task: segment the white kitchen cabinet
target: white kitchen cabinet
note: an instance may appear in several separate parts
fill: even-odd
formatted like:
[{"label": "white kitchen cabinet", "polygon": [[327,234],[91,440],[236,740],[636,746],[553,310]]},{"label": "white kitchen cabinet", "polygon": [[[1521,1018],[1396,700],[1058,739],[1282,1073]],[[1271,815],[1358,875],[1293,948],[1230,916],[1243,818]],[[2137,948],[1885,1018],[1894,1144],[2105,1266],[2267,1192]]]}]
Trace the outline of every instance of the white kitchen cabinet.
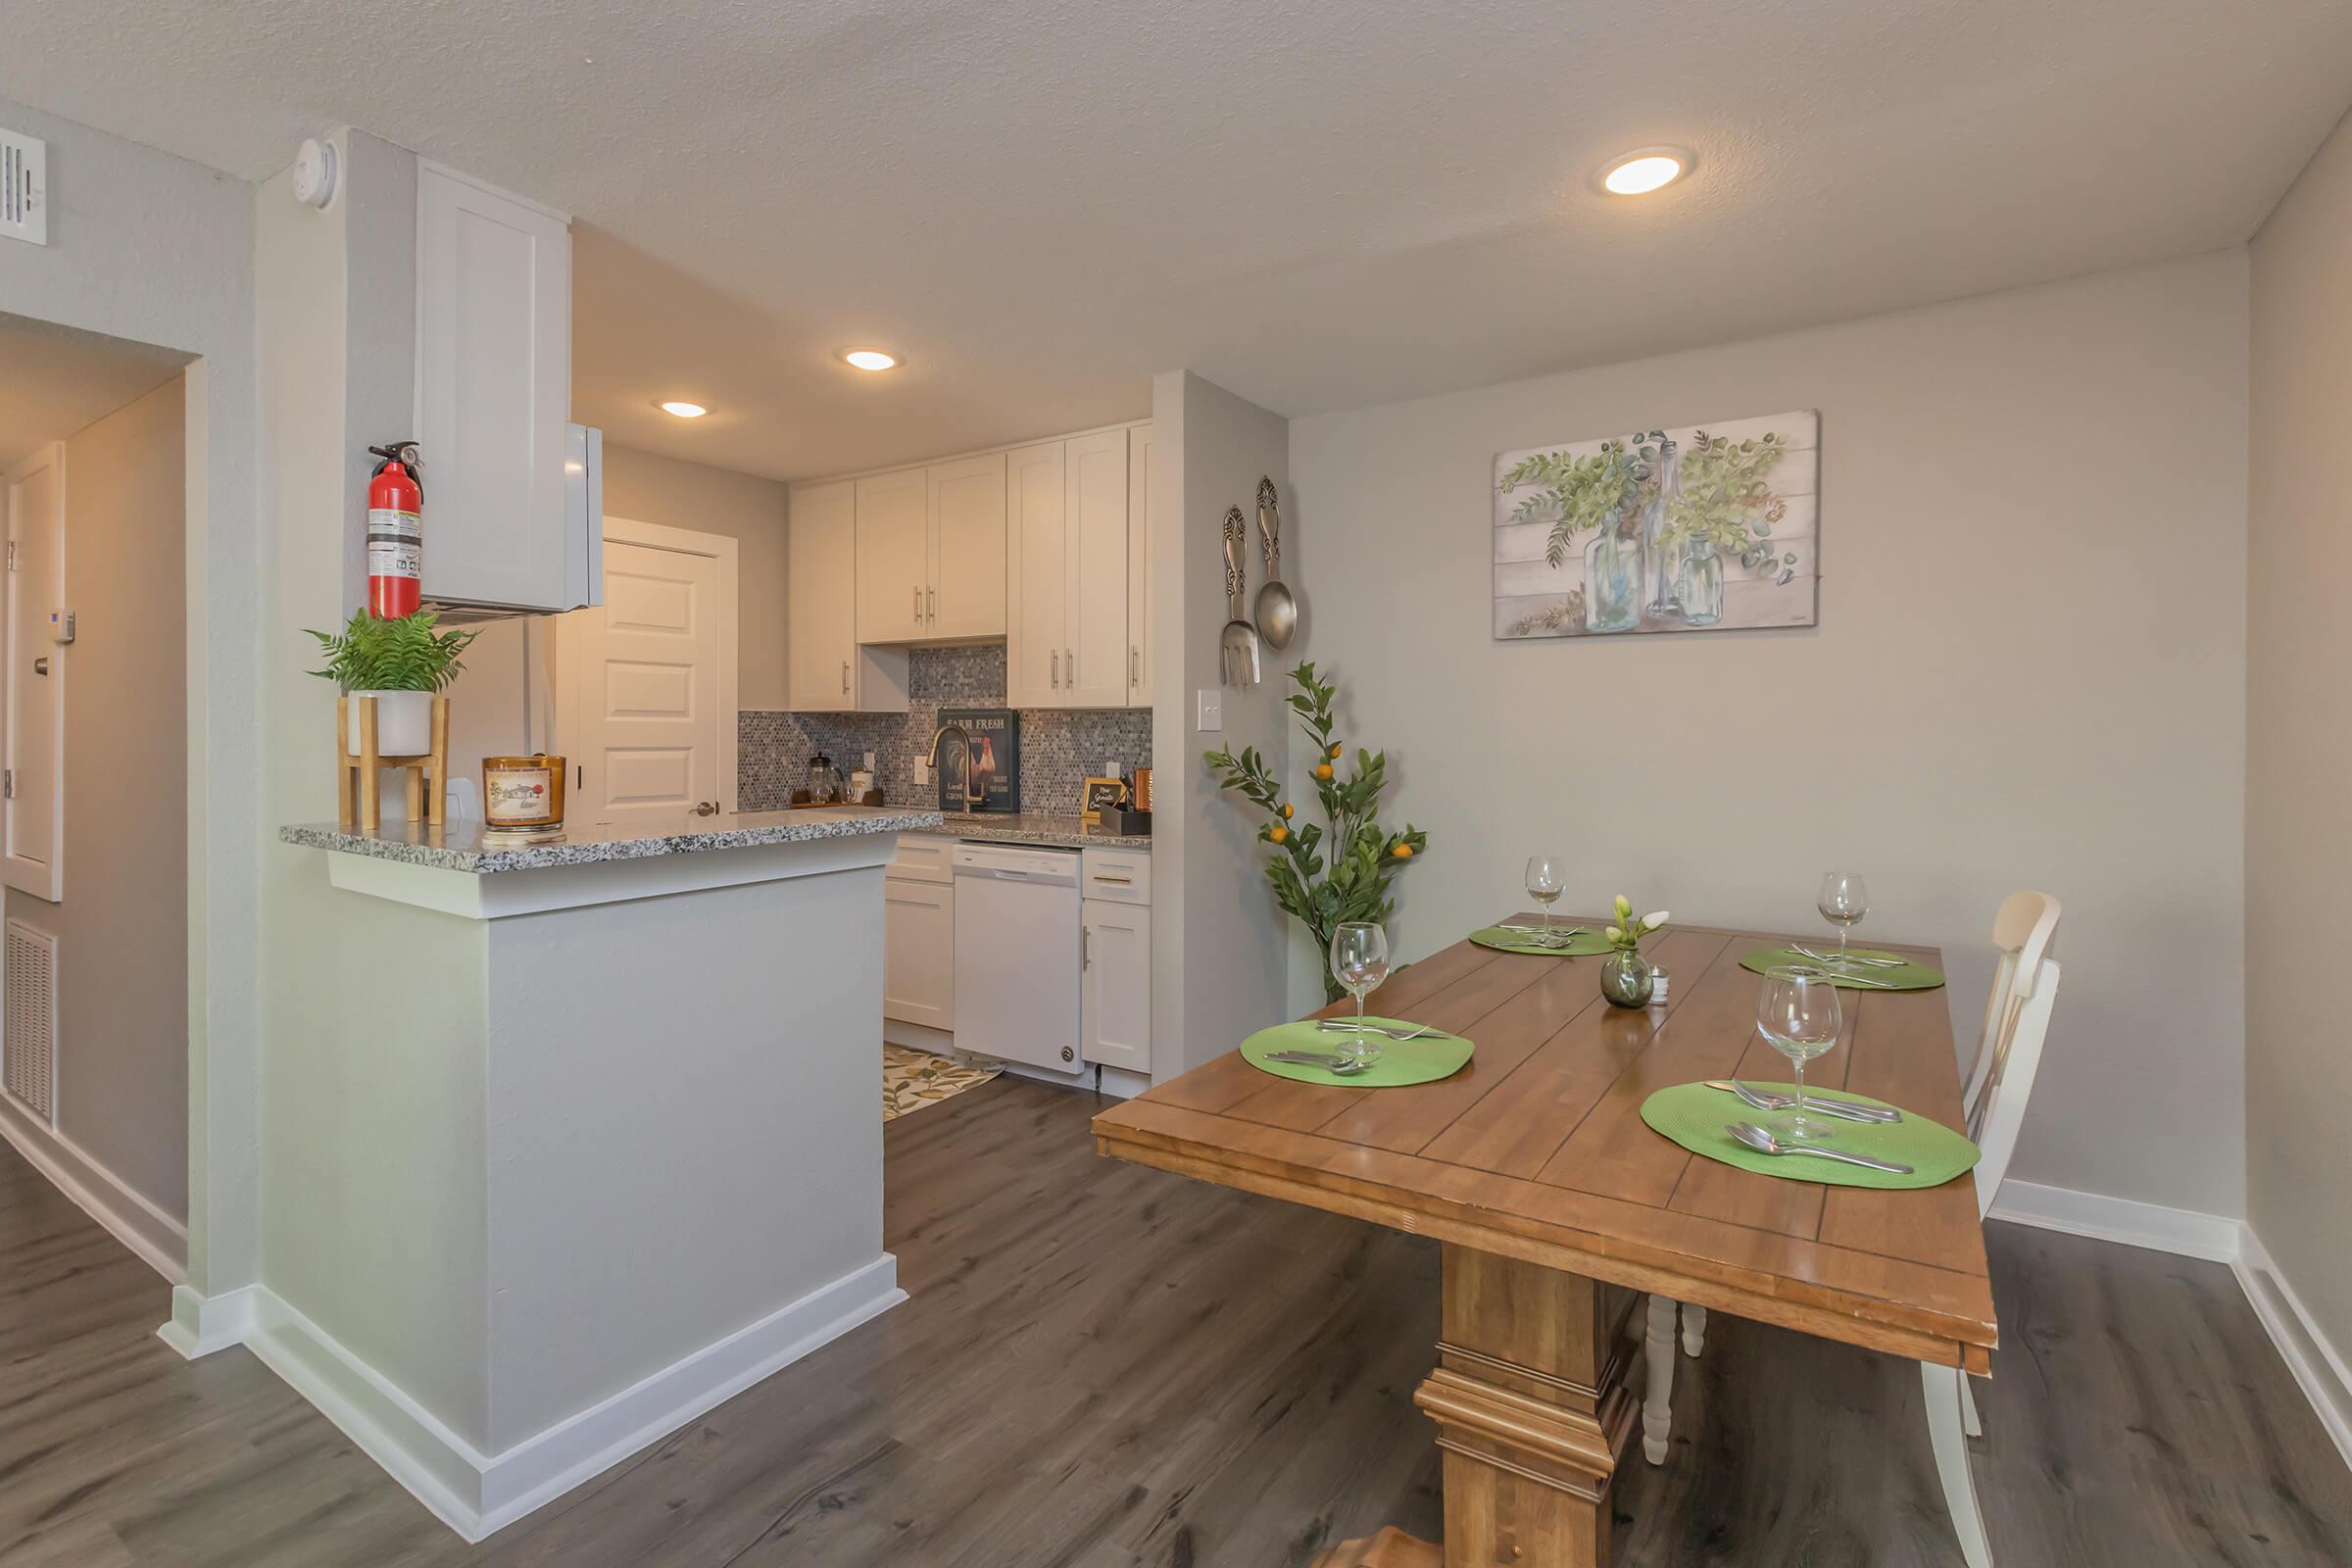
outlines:
[{"label": "white kitchen cabinet", "polygon": [[885,877],[885,936],[883,1015],[887,1019],[946,1031],[954,1029],[954,888],[952,882],[916,880],[891,874]]},{"label": "white kitchen cabinet", "polygon": [[1152,427],[1147,423],[1129,431],[1127,569],[1128,573],[1128,667],[1126,706],[1149,709],[1152,703],[1151,464],[1153,450]]},{"label": "white kitchen cabinet", "polygon": [[1063,707],[1100,709],[1125,707],[1129,672],[1128,604],[1129,457],[1128,431],[1117,429],[1066,442],[1068,503]]},{"label": "white kitchen cabinet", "polygon": [[574,440],[568,426],[571,379],[571,257],[566,218],[421,160],[417,167],[416,423],[424,494],[421,591],[427,602],[559,612],[601,601],[601,516],[591,516],[566,466]]},{"label": "white kitchen cabinet", "polygon": [[929,490],[926,470],[919,467],[855,480],[856,549],[856,638],[860,643],[903,643],[923,639],[927,625],[925,597],[929,584]]},{"label": "white kitchen cabinet", "polygon": [[1004,635],[1007,625],[1005,456],[998,453],[856,480],[858,556],[857,637],[865,644],[970,641]]},{"label": "white kitchen cabinet", "polygon": [[904,650],[860,645],[857,625],[858,550],[855,483],[843,481],[795,488],[789,495],[786,613],[789,707],[796,711],[907,711],[907,658]]},{"label": "white kitchen cabinet", "polygon": [[1083,959],[1084,968],[1081,999],[1081,1054],[1086,1062],[1147,1075],[1151,1074],[1151,908],[1131,904],[1089,898],[1082,903]]},{"label": "white kitchen cabinet", "polygon": [[930,549],[927,637],[941,641],[1001,637],[1007,629],[1006,564],[1006,460],[1000,452],[929,466],[927,471]]},{"label": "white kitchen cabinet", "polygon": [[1023,449],[1008,457],[1008,666],[1011,706],[1037,708],[1114,708],[1127,706],[1131,667],[1128,620],[1129,449],[1124,428]]},{"label": "white kitchen cabinet", "polygon": [[1015,451],[1007,455],[1007,630],[1008,705],[1015,708],[1062,707],[1062,641],[1066,624],[1067,565],[1067,495],[1064,442],[1048,442]]}]

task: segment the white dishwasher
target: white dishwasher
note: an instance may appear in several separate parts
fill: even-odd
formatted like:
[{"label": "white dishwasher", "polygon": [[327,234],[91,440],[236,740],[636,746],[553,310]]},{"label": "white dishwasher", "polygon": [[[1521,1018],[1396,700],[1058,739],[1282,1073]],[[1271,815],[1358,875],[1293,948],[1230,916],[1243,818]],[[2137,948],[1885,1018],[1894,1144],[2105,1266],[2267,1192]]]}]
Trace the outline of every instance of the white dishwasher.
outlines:
[{"label": "white dishwasher", "polygon": [[1080,1072],[1082,934],[1078,851],[961,842],[954,854],[956,1049],[1064,1073]]}]

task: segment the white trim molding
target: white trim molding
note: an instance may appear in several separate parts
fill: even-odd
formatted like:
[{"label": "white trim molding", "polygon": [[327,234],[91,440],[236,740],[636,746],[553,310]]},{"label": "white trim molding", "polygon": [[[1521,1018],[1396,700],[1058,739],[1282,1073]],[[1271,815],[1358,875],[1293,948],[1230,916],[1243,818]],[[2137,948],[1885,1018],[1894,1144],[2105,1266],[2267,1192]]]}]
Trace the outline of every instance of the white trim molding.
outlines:
[{"label": "white trim molding", "polygon": [[174,1287],[172,1299],[172,1317],[157,1330],[157,1337],[186,1359],[195,1360],[246,1342],[253,1330],[258,1287],[247,1286],[217,1297],[207,1298],[183,1283]]},{"label": "white trim molding", "polygon": [[138,1193],[61,1131],[38,1124],[16,1104],[0,1097],[0,1134],[62,1193],[174,1288],[186,1280],[187,1235],[186,1225]]},{"label": "white trim molding", "polygon": [[907,1298],[896,1282],[896,1257],[886,1254],[494,1456],[483,1452],[264,1285],[211,1303],[183,1290],[174,1297],[174,1320],[159,1333],[184,1354],[205,1354],[207,1331],[237,1332],[242,1343],[449,1527],[472,1544],[536,1510],[722,1402]]},{"label": "white trim molding", "polygon": [[2240,1221],[2193,1211],[2011,1179],[2002,1183],[1987,1218],[2225,1263],[2236,1260]]},{"label": "white trim molding", "polygon": [[2341,1351],[2328,1340],[2250,1226],[2240,1226],[2240,1248],[2231,1265],[2251,1303],[2347,1465],[2352,1465],[2352,1370]]}]

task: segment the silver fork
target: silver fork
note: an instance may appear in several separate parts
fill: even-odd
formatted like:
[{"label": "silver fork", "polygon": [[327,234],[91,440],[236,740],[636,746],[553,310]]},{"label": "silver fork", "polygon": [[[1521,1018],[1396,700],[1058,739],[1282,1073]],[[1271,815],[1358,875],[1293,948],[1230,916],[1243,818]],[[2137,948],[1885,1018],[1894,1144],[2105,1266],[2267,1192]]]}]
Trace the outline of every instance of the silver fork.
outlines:
[{"label": "silver fork", "polygon": [[[1867,966],[1888,968],[1903,967],[1904,960],[1848,954],[1844,961]],[[1791,943],[1788,950],[1818,962],[1833,964],[1838,961],[1834,956],[1818,953],[1800,944]]]},{"label": "silver fork", "polygon": [[[1890,1124],[1902,1120],[1899,1110],[1858,1104],[1809,1096],[1805,1104],[1808,1110],[1820,1110],[1826,1115],[1861,1122]],[[1707,1081],[1707,1086],[1727,1090],[1740,1099],[1752,1108],[1769,1113],[1792,1109],[1796,1103],[1793,1096],[1756,1090],[1736,1079]]]},{"label": "silver fork", "polygon": [[[1429,1026],[1419,1026],[1409,1031],[1401,1030],[1372,1023],[1361,1025],[1362,1032],[1380,1035],[1392,1041],[1406,1041],[1425,1037],[1453,1038]],[[1352,1019],[1345,1018],[1318,1020],[1317,1029],[1322,1032],[1354,1034],[1359,1027]]]}]

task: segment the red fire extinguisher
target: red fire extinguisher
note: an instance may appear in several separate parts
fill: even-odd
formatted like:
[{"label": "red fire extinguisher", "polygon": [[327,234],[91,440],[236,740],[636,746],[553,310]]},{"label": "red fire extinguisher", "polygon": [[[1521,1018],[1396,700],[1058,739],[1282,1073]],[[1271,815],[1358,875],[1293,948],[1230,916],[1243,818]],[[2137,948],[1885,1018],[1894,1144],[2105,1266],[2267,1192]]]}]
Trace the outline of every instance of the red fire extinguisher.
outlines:
[{"label": "red fire extinguisher", "polygon": [[421,494],[417,449],[413,442],[403,441],[367,449],[382,460],[373,470],[369,487],[367,534],[368,612],[377,618],[396,618],[415,612],[420,606]]}]

